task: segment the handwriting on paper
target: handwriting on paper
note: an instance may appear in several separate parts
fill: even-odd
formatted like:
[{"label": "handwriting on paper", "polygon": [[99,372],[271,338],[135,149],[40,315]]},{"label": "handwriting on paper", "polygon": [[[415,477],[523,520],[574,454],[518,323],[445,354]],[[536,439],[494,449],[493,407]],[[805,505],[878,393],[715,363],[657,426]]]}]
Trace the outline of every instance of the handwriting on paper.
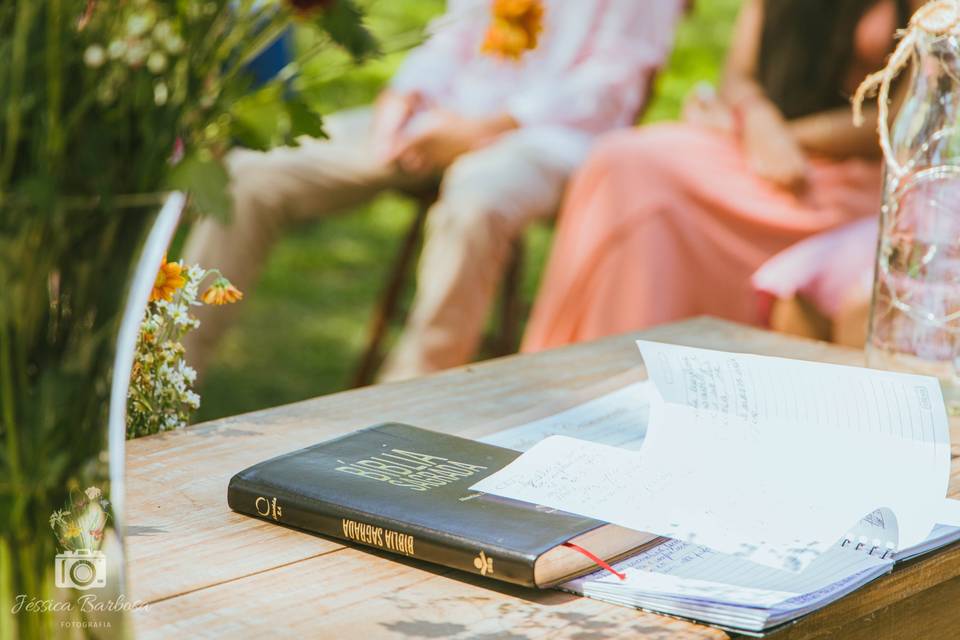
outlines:
[{"label": "handwriting on paper", "polygon": [[476,489],[702,545],[785,570],[800,571],[833,546],[866,514],[885,507],[897,516],[896,541],[877,535],[879,545],[913,546],[927,537],[941,512],[950,469],[948,426],[940,390],[935,378],[643,342],[639,345],[656,391],[651,394],[649,423],[642,450],[634,452],[563,437],[547,438],[504,469],[476,485]]}]

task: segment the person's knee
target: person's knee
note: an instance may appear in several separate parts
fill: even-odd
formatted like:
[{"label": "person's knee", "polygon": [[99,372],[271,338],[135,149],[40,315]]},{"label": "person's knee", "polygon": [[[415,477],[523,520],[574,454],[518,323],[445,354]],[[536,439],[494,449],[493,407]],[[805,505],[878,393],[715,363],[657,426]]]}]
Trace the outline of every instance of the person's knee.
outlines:
[{"label": "person's knee", "polygon": [[244,150],[236,150],[228,156],[227,166],[229,175],[229,191],[232,202],[230,223],[253,227],[265,231],[280,225],[282,216],[282,204],[270,187],[270,175],[272,171],[269,153]]},{"label": "person's knee", "polygon": [[234,200],[246,201],[255,197],[263,189],[259,189],[259,178],[266,170],[268,166],[268,157],[266,153],[241,149],[233,151],[227,156],[226,163],[229,179],[229,189]]},{"label": "person's knee", "polygon": [[459,159],[448,168],[442,182],[438,202],[431,214],[431,223],[435,226],[452,227],[464,233],[506,233],[510,220],[509,209],[512,205],[497,188],[503,168],[496,165],[488,155],[470,154]]}]

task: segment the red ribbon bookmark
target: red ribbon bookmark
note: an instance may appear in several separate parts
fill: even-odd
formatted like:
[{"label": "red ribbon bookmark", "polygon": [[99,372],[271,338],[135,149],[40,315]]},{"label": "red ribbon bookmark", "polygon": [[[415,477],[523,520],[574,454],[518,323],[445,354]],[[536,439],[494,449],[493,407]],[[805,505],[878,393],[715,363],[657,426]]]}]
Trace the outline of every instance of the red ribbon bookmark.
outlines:
[{"label": "red ribbon bookmark", "polygon": [[571,542],[566,542],[562,544],[584,555],[599,566],[617,576],[621,580],[626,580],[626,574],[616,571],[612,566],[591,552]]}]

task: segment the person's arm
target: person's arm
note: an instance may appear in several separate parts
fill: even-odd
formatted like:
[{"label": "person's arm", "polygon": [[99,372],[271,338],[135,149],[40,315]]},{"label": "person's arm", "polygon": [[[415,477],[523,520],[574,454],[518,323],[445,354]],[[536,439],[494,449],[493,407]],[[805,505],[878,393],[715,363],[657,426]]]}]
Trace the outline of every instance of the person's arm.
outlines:
[{"label": "person's arm", "polygon": [[377,155],[385,162],[393,162],[403,145],[400,134],[403,129],[418,111],[431,108],[446,92],[464,61],[470,58],[470,39],[476,30],[474,17],[468,0],[450,0],[447,12],[432,21],[426,30],[431,34],[426,41],[408,54],[388,85],[379,95],[374,106],[374,127],[373,138]]},{"label": "person's arm", "polygon": [[719,87],[719,96],[730,108],[749,100],[766,100],[765,92],[756,80],[757,62],[759,55],[763,17],[761,0],[745,0],[735,23],[731,46],[728,52]]},{"label": "person's arm", "polygon": [[512,116],[506,113],[482,118],[466,118],[450,112],[437,112],[438,122],[425,131],[409,139],[400,142],[393,158],[404,171],[413,174],[428,174],[444,170],[460,156],[485,146],[504,134],[521,126]]},{"label": "person's arm", "polygon": [[795,119],[789,123],[790,131],[802,148],[809,153],[837,158],[860,157],[868,158],[880,156],[880,150],[877,140],[877,107],[873,105],[864,106],[864,124],[860,127],[854,126],[850,108],[840,108]]},{"label": "person's arm", "polygon": [[[649,82],[654,72],[664,64],[670,52],[675,27],[683,11],[684,0],[610,0],[603,9],[584,9],[573,3],[556,5],[575,11],[582,11],[585,17],[594,21],[594,30],[589,36],[587,54],[567,68],[559,68],[556,77],[546,77],[527,88],[521,87],[506,105],[507,111],[523,126],[536,125],[559,126],[596,134],[630,121],[638,112],[649,92]],[[583,27],[574,20],[563,22],[576,31]],[[549,36],[564,41],[565,33],[558,32]]]},{"label": "person's arm", "polygon": [[[790,122],[790,128],[800,145],[808,152],[837,158],[856,157],[872,158],[879,157],[881,153],[877,140],[877,124],[878,110],[875,104],[868,104],[863,107],[864,123],[859,127],[854,126],[850,108],[840,108],[795,119]],[[891,113],[896,114],[906,94],[908,82],[899,81],[893,93]],[[912,0],[907,4],[910,10],[915,11],[925,4],[927,0]]]},{"label": "person's arm", "polygon": [[798,189],[805,185],[808,167],[806,158],[800,145],[794,137],[782,112],[766,95],[756,78],[763,21],[763,0],[746,0],[738,18],[720,89],[720,96],[731,110],[738,125],[749,165],[755,174],[785,188]]}]

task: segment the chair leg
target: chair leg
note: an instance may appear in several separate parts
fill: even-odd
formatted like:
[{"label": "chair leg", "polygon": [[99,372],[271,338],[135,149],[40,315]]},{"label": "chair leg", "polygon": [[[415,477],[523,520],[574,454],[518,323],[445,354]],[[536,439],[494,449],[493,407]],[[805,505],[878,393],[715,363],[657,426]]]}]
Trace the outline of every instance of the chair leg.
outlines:
[{"label": "chair leg", "polygon": [[399,301],[410,272],[423,232],[428,211],[435,197],[419,199],[416,216],[409,228],[402,244],[394,258],[387,284],[380,296],[369,331],[365,349],[352,380],[352,387],[362,387],[372,383],[382,359],[382,346],[390,325],[397,315]]},{"label": "chair leg", "polygon": [[493,357],[505,356],[517,352],[520,340],[520,327],[523,315],[522,302],[522,283],[523,279],[524,243],[522,237],[515,241],[511,251],[511,255],[502,285],[500,315],[500,327],[493,339],[491,353]]},{"label": "chair leg", "polygon": [[830,339],[831,327],[831,322],[810,303],[801,297],[794,297],[789,299],[775,301],[770,316],[770,328],[777,332],[825,341]]}]

